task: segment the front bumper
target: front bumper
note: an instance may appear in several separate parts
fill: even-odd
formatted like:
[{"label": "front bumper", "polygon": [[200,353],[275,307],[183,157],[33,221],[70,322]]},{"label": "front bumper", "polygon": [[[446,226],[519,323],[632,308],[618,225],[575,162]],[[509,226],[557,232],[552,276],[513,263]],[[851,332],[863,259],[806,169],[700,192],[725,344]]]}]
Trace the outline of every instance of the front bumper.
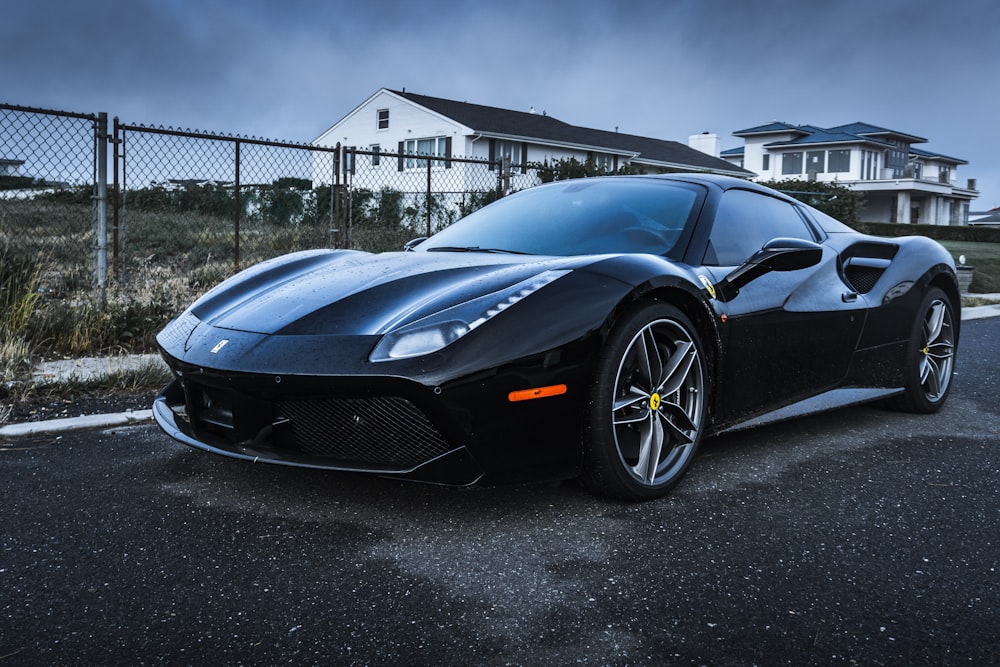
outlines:
[{"label": "front bumper", "polygon": [[438,426],[412,398],[402,395],[408,392],[382,393],[370,390],[349,396],[341,392],[284,393],[277,395],[233,389],[230,379],[195,373],[183,376],[166,387],[154,401],[153,414],[160,427],[174,439],[196,448],[233,458],[308,468],[362,472],[426,482],[456,485],[475,484],[484,472],[466,447]]}]

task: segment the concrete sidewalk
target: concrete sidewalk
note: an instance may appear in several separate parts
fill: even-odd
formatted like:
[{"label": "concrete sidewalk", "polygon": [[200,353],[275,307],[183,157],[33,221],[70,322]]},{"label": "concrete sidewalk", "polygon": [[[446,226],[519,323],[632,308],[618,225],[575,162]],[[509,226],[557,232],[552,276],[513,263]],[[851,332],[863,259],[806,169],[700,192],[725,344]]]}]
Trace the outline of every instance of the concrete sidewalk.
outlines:
[{"label": "concrete sidewalk", "polygon": [[108,357],[87,357],[63,360],[46,361],[38,364],[32,373],[32,383],[41,384],[74,381],[84,381],[118,372],[133,371],[153,365],[161,366],[165,371],[167,367],[160,356],[155,354],[144,354],[140,355],[127,355]]},{"label": "concrete sidewalk", "polygon": [[[82,381],[117,371],[134,370],[148,364],[165,364],[158,355],[126,355],[117,357],[104,358],[94,357],[44,362],[37,367],[33,374],[34,382],[49,383],[73,380]],[[109,414],[85,416],[0,426],[0,439],[89,428],[108,428],[152,420],[152,410],[142,410]],[[962,309],[962,321],[1000,316],[1000,304]],[[977,297],[1000,299],[1000,294],[977,295]]]},{"label": "concrete sidewalk", "polygon": [[[144,354],[106,357],[86,357],[71,359],[46,361],[38,364],[32,373],[32,382],[39,385],[76,381],[83,382],[118,372],[133,371],[149,367],[161,367],[168,370],[160,355]],[[62,432],[88,428],[106,428],[150,421],[152,417],[152,410],[130,410],[125,412],[82,416],[0,426],[0,439],[22,436]]]},{"label": "concrete sidewalk", "polygon": [[[978,319],[997,316],[1000,316],[1000,303],[992,305],[980,306],[962,309],[962,321]],[[977,294],[973,295],[965,295],[974,297],[991,299],[1000,301],[1000,294]]]}]

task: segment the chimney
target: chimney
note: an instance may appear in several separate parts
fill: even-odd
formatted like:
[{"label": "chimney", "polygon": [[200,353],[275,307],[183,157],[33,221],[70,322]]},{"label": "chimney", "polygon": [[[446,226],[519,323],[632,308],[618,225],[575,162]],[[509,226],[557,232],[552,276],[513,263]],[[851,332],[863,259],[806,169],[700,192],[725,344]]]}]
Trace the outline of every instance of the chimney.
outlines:
[{"label": "chimney", "polygon": [[696,135],[689,136],[689,147],[717,158],[720,157],[720,144],[718,135],[706,132]]}]

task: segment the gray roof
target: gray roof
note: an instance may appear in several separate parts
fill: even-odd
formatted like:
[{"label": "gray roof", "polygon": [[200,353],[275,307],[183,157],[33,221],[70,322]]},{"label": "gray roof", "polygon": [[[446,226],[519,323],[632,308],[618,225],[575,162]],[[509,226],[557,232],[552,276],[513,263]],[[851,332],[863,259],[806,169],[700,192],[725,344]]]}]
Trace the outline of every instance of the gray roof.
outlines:
[{"label": "gray roof", "polygon": [[994,209],[991,211],[977,213],[973,212],[969,212],[969,220],[970,224],[996,224],[1000,223],[1000,210]]},{"label": "gray roof", "polygon": [[558,143],[584,147],[625,155],[638,162],[752,176],[752,172],[739,168],[724,160],[709,155],[678,142],[621,133],[574,126],[542,113],[522,112],[399,91],[389,91],[412,102],[456,121],[480,133],[487,135],[537,141],[541,143]]},{"label": "gray roof", "polygon": [[733,132],[733,136],[741,136],[759,134],[782,133],[792,132],[795,133],[800,133],[803,131],[797,126],[782,122],[774,121],[770,123],[746,129]]},{"label": "gray roof", "polygon": [[941,161],[950,162],[957,164],[968,164],[967,160],[964,160],[925,150],[915,148],[911,146],[909,152],[918,156],[937,159]]},{"label": "gray roof", "polygon": [[[791,133],[794,137],[765,144],[768,148],[823,144],[852,143],[864,142],[886,147],[892,147],[891,140],[901,141],[908,146],[910,154],[928,158],[933,158],[958,164],[968,164],[965,160],[909,146],[913,143],[927,143],[926,138],[861,122],[852,123],[829,128],[823,128],[811,125],[803,125],[797,126],[775,121],[771,123],[733,132],[734,136],[747,136],[780,133]],[[735,155],[738,153],[724,152],[723,154]]]},{"label": "gray roof", "polygon": [[883,128],[862,122],[857,122],[826,129],[830,132],[842,132],[855,135],[861,135],[896,138],[908,143],[925,143],[928,139],[914,135],[894,130]]}]

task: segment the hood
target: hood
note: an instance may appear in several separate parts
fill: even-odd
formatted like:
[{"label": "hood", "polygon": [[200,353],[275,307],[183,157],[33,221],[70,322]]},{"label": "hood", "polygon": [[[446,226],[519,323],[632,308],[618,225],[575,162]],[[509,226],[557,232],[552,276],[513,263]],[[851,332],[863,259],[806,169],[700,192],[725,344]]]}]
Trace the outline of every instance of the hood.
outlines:
[{"label": "hood", "polygon": [[581,258],[560,258],[459,252],[414,253],[410,252],[372,254],[355,251],[311,251],[286,256],[260,264],[225,281],[196,302],[190,309],[199,320],[218,328],[264,334],[293,335],[363,335],[383,333],[449,307],[505,288],[546,270],[573,268],[581,263]]}]

